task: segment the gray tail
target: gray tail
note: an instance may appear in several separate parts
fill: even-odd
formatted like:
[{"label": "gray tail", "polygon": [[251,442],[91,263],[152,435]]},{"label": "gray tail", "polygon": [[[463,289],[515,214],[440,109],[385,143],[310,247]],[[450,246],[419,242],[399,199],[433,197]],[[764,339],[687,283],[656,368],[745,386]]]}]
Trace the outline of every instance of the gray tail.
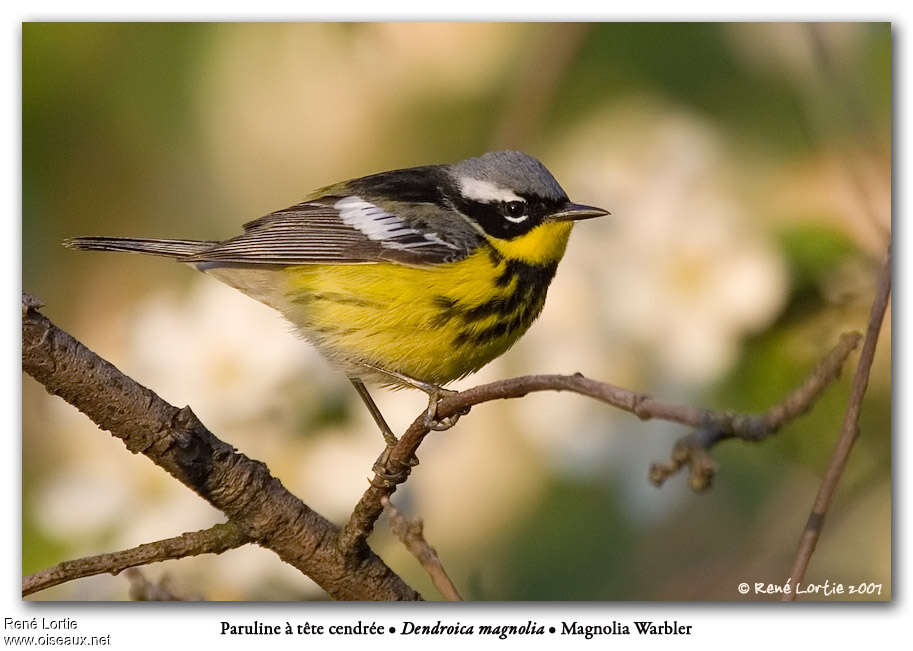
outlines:
[{"label": "gray tail", "polygon": [[178,258],[199,253],[218,243],[214,241],[178,240],[164,239],[138,238],[95,237],[80,237],[64,240],[64,246],[75,249],[133,252],[163,256],[173,258]]}]

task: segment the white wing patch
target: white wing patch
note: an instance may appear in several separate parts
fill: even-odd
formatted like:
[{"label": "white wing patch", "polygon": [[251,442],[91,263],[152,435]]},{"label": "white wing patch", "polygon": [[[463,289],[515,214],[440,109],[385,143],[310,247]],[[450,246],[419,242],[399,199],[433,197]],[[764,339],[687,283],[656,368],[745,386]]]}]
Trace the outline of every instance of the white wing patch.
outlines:
[{"label": "white wing patch", "polygon": [[463,196],[468,199],[485,203],[490,203],[516,201],[526,201],[523,198],[517,195],[512,191],[497,185],[491,182],[470,177],[461,177],[459,180],[460,191]]},{"label": "white wing patch", "polygon": [[340,217],[345,224],[357,229],[373,240],[387,240],[403,234],[404,229],[416,233],[397,217],[366,201],[357,196],[350,196],[339,200],[334,204],[334,208],[339,211]]},{"label": "white wing patch", "polygon": [[457,246],[442,239],[432,232],[423,232],[415,229],[398,217],[385,211],[379,207],[356,196],[351,196],[338,200],[333,206],[339,213],[340,219],[347,225],[360,231],[371,240],[379,241],[383,247],[406,250],[435,245],[443,245],[451,249],[458,250]]}]

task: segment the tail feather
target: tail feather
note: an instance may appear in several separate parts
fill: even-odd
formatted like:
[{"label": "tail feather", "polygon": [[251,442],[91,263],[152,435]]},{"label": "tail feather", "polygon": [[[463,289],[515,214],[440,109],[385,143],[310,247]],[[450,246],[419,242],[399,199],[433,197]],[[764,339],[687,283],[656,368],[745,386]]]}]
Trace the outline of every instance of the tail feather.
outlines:
[{"label": "tail feather", "polygon": [[63,244],[69,248],[85,250],[101,250],[110,251],[133,252],[163,256],[173,258],[178,258],[199,253],[218,243],[214,241],[178,240],[166,239],[138,238],[94,237],[79,237],[65,240]]}]

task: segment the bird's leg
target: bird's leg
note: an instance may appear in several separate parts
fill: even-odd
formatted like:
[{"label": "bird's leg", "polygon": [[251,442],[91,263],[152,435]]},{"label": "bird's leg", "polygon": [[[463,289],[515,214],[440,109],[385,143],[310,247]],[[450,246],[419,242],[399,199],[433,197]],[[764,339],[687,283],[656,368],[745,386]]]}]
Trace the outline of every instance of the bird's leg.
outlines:
[{"label": "bird's leg", "polygon": [[391,448],[396,444],[398,440],[387,423],[363,382],[359,378],[353,377],[349,377],[350,381],[366,406],[381,431],[381,433],[388,447]]},{"label": "bird's leg", "polygon": [[349,376],[349,380],[368,409],[380,429],[386,445],[383,451],[374,463],[373,470],[382,481],[397,484],[403,482],[409,473],[411,466],[417,465],[418,461],[414,456],[410,460],[407,467],[395,473],[387,473],[387,464],[393,449],[398,440],[387,423],[363,382],[358,378]]},{"label": "bird's leg", "polygon": [[437,419],[437,404],[444,396],[456,394],[457,392],[429,383],[411,377],[397,372],[368,365],[364,365],[375,371],[388,376],[403,384],[416,388],[426,393],[429,398],[429,403],[425,412],[424,421],[425,426],[436,431],[442,431],[452,428],[458,421],[461,415],[469,414],[469,407],[448,417]]}]

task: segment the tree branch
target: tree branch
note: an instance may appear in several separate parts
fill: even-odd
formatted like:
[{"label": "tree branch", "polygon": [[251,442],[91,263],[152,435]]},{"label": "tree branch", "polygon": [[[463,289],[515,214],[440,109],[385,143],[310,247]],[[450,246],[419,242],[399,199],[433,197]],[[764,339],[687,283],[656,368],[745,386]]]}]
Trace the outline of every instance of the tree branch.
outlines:
[{"label": "tree branch", "polygon": [[54,566],[23,578],[22,587],[22,597],[69,581],[94,575],[108,573],[116,575],[128,568],[168,560],[209,553],[219,554],[251,542],[232,521],[215,525],[207,529],[185,533],[175,537],[144,544],[129,549],[66,561]]},{"label": "tree branch", "polygon": [[[683,456],[681,441],[676,447],[680,452],[672,454],[676,470],[687,463],[702,476],[706,486],[716,466],[704,451],[719,441],[730,437],[758,442],[773,434],[786,423],[805,413],[828,385],[836,379],[847,357],[858,344],[861,336],[857,333],[843,334],[838,343],[807,379],[782,402],[760,415],[744,414],[730,411],[716,412],[706,409],[663,402],[647,395],[587,378],[580,374],[568,375],[534,375],[501,380],[448,395],[438,403],[437,418],[443,418],[465,412],[472,406],[488,401],[522,397],[534,391],[569,391],[593,398],[638,416],[642,420],[661,419],[695,427],[703,445],[689,449],[687,458]],[[383,508],[382,499],[391,495],[405,478],[419,446],[429,431],[422,414],[413,422],[396,444],[374,468],[375,476],[353,511],[341,534],[339,545],[343,550],[361,550]],[[671,474],[671,467],[657,473]],[[403,477],[398,482],[390,477]]]},{"label": "tree branch", "polygon": [[429,575],[434,585],[445,599],[449,601],[462,601],[462,598],[446,572],[436,551],[426,540],[423,533],[423,523],[421,519],[410,520],[394,507],[388,497],[383,497],[382,504],[388,515],[392,531],[401,541],[407,549],[419,562]]},{"label": "tree branch", "polygon": [[[824,520],[854,444],[860,433],[858,425],[862,401],[866,391],[879,334],[890,297],[891,287],[891,250],[889,245],[880,276],[879,285],[872,305],[866,334],[853,382],[845,416],[839,437],[801,537],[790,575],[791,584],[795,587],[802,581],[824,524]],[[794,601],[796,592],[795,588],[783,597],[783,601]]]},{"label": "tree branch", "polygon": [[694,492],[701,492],[709,487],[717,468],[716,463],[708,453],[711,448],[722,441],[733,438],[754,442],[760,442],[773,435],[784,425],[808,411],[824,390],[839,377],[847,357],[858,345],[862,335],[855,333],[843,333],[837,344],[816,367],[806,379],[781,402],[761,414],[753,415],[727,412],[732,420],[732,429],[720,428],[718,422],[701,425],[692,433],[675,442],[669,463],[652,463],[649,474],[651,481],[658,486],[684,466],[690,466],[689,484]]},{"label": "tree branch", "polygon": [[240,454],[205,428],[188,407],[177,409],[118,370],[37,312],[38,300],[23,295],[22,369],[43,384],[50,393],[60,396],[124,442],[129,451],[143,454],[228,516],[248,539],[275,552],[280,558],[309,576],[333,598],[364,600],[413,600],[422,598],[365,545],[356,553],[343,553],[335,544],[339,529],[289,492],[264,464]]}]

